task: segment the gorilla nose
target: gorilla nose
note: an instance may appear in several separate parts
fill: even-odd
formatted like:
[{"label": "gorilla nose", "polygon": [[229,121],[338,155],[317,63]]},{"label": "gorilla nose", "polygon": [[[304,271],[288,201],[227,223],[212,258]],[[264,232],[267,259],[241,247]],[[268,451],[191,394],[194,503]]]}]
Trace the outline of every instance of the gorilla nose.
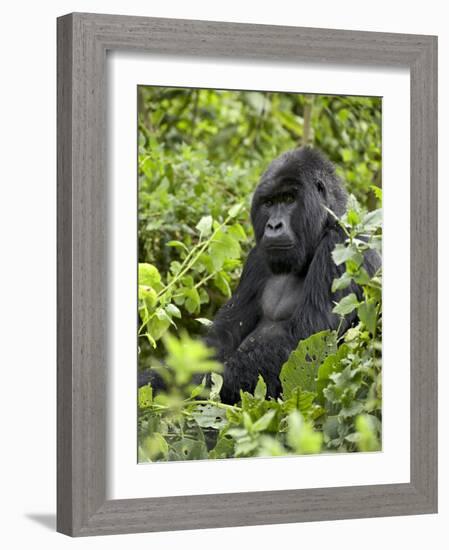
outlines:
[{"label": "gorilla nose", "polygon": [[266,233],[270,236],[274,236],[279,235],[279,234],[284,232],[285,227],[284,226],[284,222],[281,220],[276,219],[274,220],[270,219],[267,223],[266,229]]}]

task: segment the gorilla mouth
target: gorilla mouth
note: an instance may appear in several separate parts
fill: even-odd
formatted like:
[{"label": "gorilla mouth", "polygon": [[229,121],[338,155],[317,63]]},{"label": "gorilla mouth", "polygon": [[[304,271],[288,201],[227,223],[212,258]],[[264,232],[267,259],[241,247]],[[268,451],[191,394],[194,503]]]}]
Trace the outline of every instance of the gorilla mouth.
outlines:
[{"label": "gorilla mouth", "polygon": [[291,249],[295,246],[292,244],[273,244],[271,245],[267,245],[266,248],[268,250],[273,251],[280,250],[278,251],[289,250]]},{"label": "gorilla mouth", "polygon": [[280,250],[278,251],[288,250],[292,249],[294,247],[294,243],[290,241],[280,240],[277,241],[265,242],[265,249],[271,251],[275,251]]}]

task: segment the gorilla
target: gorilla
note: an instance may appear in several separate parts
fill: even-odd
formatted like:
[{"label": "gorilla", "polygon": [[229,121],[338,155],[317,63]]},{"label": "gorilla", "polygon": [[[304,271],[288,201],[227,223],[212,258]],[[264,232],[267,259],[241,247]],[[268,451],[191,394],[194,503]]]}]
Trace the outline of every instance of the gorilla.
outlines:
[{"label": "gorilla", "polygon": [[[262,176],[252,199],[251,218],[256,242],[245,263],[237,289],[228,302],[217,313],[205,341],[216,350],[217,359],[224,364],[221,398],[224,403],[233,404],[239,400],[241,390],[253,392],[260,373],[267,386],[267,396],[278,397],[282,391],[279,376],[281,367],[300,341],[319,331],[339,328],[342,334],[356,321],[356,313],[348,315],[340,327],[340,317],[332,312],[334,303],[352,291],[361,296],[361,289],[354,284],[344,291],[333,294],[331,288],[333,280],[342,274],[344,267],[335,265],[331,255],[336,244],[344,241],[345,235],[333,216],[325,209],[324,205],[340,217],[345,212],[347,196],[331,162],[318,150],[306,146],[285,153],[273,161]],[[364,267],[371,276],[380,265],[380,258],[373,250],[365,254]]]}]

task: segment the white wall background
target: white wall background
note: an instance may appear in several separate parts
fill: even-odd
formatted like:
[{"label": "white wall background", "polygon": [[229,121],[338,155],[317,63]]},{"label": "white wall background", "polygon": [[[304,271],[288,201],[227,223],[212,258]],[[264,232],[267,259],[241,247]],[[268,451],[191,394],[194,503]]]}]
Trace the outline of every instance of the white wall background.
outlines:
[{"label": "white wall background", "polygon": [[[428,34],[439,34],[440,127],[448,120],[449,74],[449,35],[445,3],[437,0],[400,2],[377,0],[371,2],[322,0],[308,4],[286,0],[249,2],[234,0],[215,2],[208,0],[166,0],[160,3],[137,0],[109,2],[102,0],[49,0],[44,2],[7,2],[2,9],[0,60],[0,151],[0,240],[2,267],[0,273],[0,408],[0,472],[1,542],[7,548],[33,546],[49,548],[121,548],[124,544],[129,548],[195,548],[240,549],[246,547],[271,548],[275,545],[293,543],[295,547],[380,549],[396,545],[409,549],[426,547],[443,548],[447,542],[447,526],[449,519],[449,486],[448,481],[449,445],[447,441],[448,409],[440,398],[440,511],[438,515],[315,523],[93,538],[72,540],[55,532],[55,385],[55,333],[56,327],[55,264],[56,82],[56,16],[73,11],[82,11],[168,17]],[[448,230],[440,227],[440,273],[441,287],[440,312],[449,307],[444,290],[448,248],[443,240]],[[440,182],[449,178],[444,162],[449,145],[448,133],[441,132],[439,149],[441,159]],[[449,370],[443,367],[440,373],[441,396],[449,384]],[[449,202],[448,185],[440,185],[440,206]],[[448,330],[448,315],[440,315],[442,335]],[[440,356],[445,359],[443,336]],[[448,217],[440,210],[441,224]]]}]

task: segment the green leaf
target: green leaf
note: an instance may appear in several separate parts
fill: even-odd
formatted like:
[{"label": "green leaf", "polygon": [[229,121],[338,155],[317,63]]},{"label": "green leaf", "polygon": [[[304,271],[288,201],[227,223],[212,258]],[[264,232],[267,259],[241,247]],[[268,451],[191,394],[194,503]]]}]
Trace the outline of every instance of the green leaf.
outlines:
[{"label": "green leaf", "polygon": [[207,448],[204,440],[194,440],[186,438],[182,438],[172,444],[172,448],[175,453],[175,460],[200,460],[208,458]]},{"label": "green leaf", "polygon": [[339,119],[342,123],[346,123],[347,120],[350,116],[351,112],[347,109],[343,108],[338,111],[337,115]]},{"label": "green leaf", "polygon": [[370,188],[371,189],[378,200],[382,201],[382,188],[379,187],[375,185],[371,185]]},{"label": "green leaf", "polygon": [[161,282],[161,278],[160,274],[158,270],[154,265],[147,263],[139,263],[138,270],[138,277],[139,285],[142,285],[150,287],[156,287]]},{"label": "green leaf", "polygon": [[358,437],[358,447],[361,452],[366,452],[381,451],[381,444],[377,435],[377,427],[379,423],[378,419],[371,415],[365,414],[357,417],[355,424]]},{"label": "green leaf", "polygon": [[267,430],[271,422],[276,414],[276,410],[270,410],[261,417],[253,424],[252,429],[257,432],[261,432],[262,431]]},{"label": "green leaf", "polygon": [[298,137],[303,137],[303,119],[293,113],[286,111],[278,111],[277,115],[284,126],[291,132]]},{"label": "green leaf", "polygon": [[299,412],[295,411],[288,416],[288,424],[287,441],[290,447],[298,454],[314,454],[320,452],[322,444],[322,434],[314,431],[310,424],[305,422]]},{"label": "green leaf", "polygon": [[254,391],[254,395],[256,399],[263,400],[265,399],[267,390],[267,387],[262,376],[259,374],[257,383]]},{"label": "green leaf", "polygon": [[358,213],[354,210],[349,210],[347,213],[347,219],[349,224],[353,227],[355,227],[359,222],[360,224],[360,217]]},{"label": "green leaf", "polygon": [[354,211],[358,213],[360,210],[360,205],[356,197],[352,194],[351,193],[348,197],[346,206],[347,212],[352,211]]},{"label": "green leaf", "polygon": [[258,456],[262,457],[271,456],[283,456],[288,454],[287,449],[276,439],[268,435],[261,435],[260,440],[258,452]]},{"label": "green leaf", "polygon": [[172,323],[174,324],[171,318],[163,308],[158,308],[155,313],[156,317],[161,321],[167,321],[168,323]]},{"label": "green leaf", "polygon": [[192,339],[185,333],[182,332],[179,339],[167,333],[164,338],[164,343],[168,353],[166,360],[166,364],[174,371],[176,384],[184,384],[190,381],[191,377],[196,373],[205,373],[222,370],[222,365],[213,359],[215,351],[207,347],[202,341]]},{"label": "green leaf", "polygon": [[219,271],[215,276],[213,280],[215,285],[222,293],[224,295],[229,298],[232,294],[232,292],[227,278],[227,274],[225,272]]},{"label": "green leaf", "polygon": [[148,340],[150,344],[154,349],[155,347],[156,349],[157,345],[156,341],[149,332],[145,332],[144,335]]},{"label": "green leaf", "polygon": [[172,240],[168,242],[167,241],[167,246],[172,247],[178,248],[182,248],[184,251],[188,253],[189,251],[188,247],[182,242],[177,240]]},{"label": "green leaf", "polygon": [[203,288],[199,288],[200,304],[210,303],[209,302],[210,300],[208,292]]},{"label": "green leaf", "polygon": [[171,303],[165,307],[165,308],[168,314],[172,316],[172,317],[181,318],[182,316],[180,311],[178,307],[175,305]]},{"label": "green leaf", "polygon": [[314,400],[317,394],[314,392],[307,391],[303,391],[299,386],[293,390],[290,397],[286,400],[285,400],[283,408],[286,413],[292,412],[295,410],[299,411],[303,416],[313,415],[313,410],[312,408]]},{"label": "green leaf", "polygon": [[326,357],[318,369],[317,374],[317,398],[320,403],[324,404],[324,398],[323,391],[329,383],[330,377],[333,373],[340,372],[344,366],[344,361],[350,352],[350,347],[346,344],[340,345],[335,353]]},{"label": "green leaf", "polygon": [[192,412],[192,416],[199,426],[205,428],[210,428],[221,429],[226,423],[226,412],[221,408],[216,407],[208,404],[199,406]]},{"label": "green leaf", "polygon": [[165,333],[169,327],[172,322],[165,313],[165,315],[161,314],[163,318],[159,319],[157,316],[153,316],[149,322],[147,326],[148,332],[155,341],[159,340]]},{"label": "green leaf", "polygon": [[344,162],[350,162],[352,159],[352,150],[348,149],[342,149],[341,152],[342,158]]},{"label": "green leaf", "polygon": [[139,461],[147,461],[160,460],[161,458],[166,459],[168,454],[168,445],[165,439],[161,434],[156,432],[151,435],[144,438],[142,442],[139,446]]},{"label": "green leaf", "polygon": [[215,270],[212,259],[208,254],[203,253],[200,256],[197,263],[199,265],[203,265],[206,271],[210,274],[214,272]]},{"label": "green leaf", "polygon": [[346,288],[350,285],[352,279],[350,274],[345,271],[339,278],[335,279],[334,280],[332,284],[332,292],[336,292],[340,290],[342,290]]},{"label": "green leaf", "polygon": [[204,391],[206,382],[206,377],[203,377],[201,384],[198,385],[193,388],[190,393],[190,397],[191,399],[195,399],[198,396]]},{"label": "green leaf", "polygon": [[243,206],[242,202],[231,207],[228,213],[228,214],[231,218],[235,218],[241,212],[243,208]]},{"label": "green leaf", "polygon": [[209,458],[216,459],[232,457],[234,453],[234,441],[231,437],[227,435],[222,435],[224,436],[219,436],[217,443],[214,448],[214,449],[209,452]]},{"label": "green leaf", "polygon": [[371,301],[360,303],[358,310],[358,316],[362,322],[372,335],[376,334],[377,322],[377,308],[375,302]]},{"label": "green leaf", "polygon": [[138,405],[140,409],[148,408],[152,403],[153,399],[153,391],[152,386],[148,384],[139,388],[138,393]]},{"label": "green leaf", "polygon": [[349,260],[352,260],[360,265],[363,261],[363,257],[354,245],[346,246],[345,244],[339,243],[332,252],[332,256],[334,261],[336,265],[340,265],[344,263]]},{"label": "green leaf", "polygon": [[318,368],[327,356],[335,353],[337,346],[336,332],[324,331],[315,334],[304,340],[299,342],[297,349],[292,352],[288,360],[283,366],[280,373],[280,378],[283,390],[284,399],[288,399],[296,388],[302,388],[300,390],[314,392],[316,389],[316,375]]},{"label": "green leaf", "polygon": [[373,231],[382,226],[382,220],[383,218],[382,209],[378,209],[367,213],[362,220],[362,224],[365,230],[369,231]]},{"label": "green leaf", "polygon": [[237,440],[235,444],[235,457],[246,456],[251,456],[258,447],[258,443],[257,439],[252,439],[249,437],[245,437],[247,438],[242,438]]},{"label": "green leaf", "polygon": [[208,215],[201,218],[196,227],[200,233],[203,237],[210,235],[212,230],[212,226],[213,220],[212,216]]},{"label": "green leaf", "polygon": [[371,281],[371,279],[369,275],[366,270],[362,267],[359,267],[357,271],[353,276],[356,283],[363,286],[368,285],[370,285]]},{"label": "green leaf", "polygon": [[192,314],[196,312],[199,312],[201,304],[200,296],[197,289],[194,287],[190,288],[184,288],[182,292],[186,298],[184,305],[188,312]]},{"label": "green leaf", "polygon": [[326,418],[326,420],[323,425],[323,433],[325,437],[329,440],[335,440],[338,436],[339,420],[337,415],[331,415]]},{"label": "green leaf", "polygon": [[238,240],[221,230],[219,230],[210,244],[209,251],[215,269],[219,270],[226,259],[240,258],[240,246]]},{"label": "green leaf", "polygon": [[253,423],[250,415],[245,411],[243,413],[243,420],[244,428],[248,431],[252,431]]},{"label": "green leaf", "polygon": [[350,293],[350,294],[341,299],[335,307],[331,310],[338,315],[346,315],[350,313],[359,306],[359,302],[356,295],[354,293]]},{"label": "green leaf", "polygon": [[223,377],[219,374],[215,372],[211,372],[211,378],[212,384],[209,399],[213,401],[214,401],[218,400],[220,396],[220,392],[223,385]]},{"label": "green leaf", "polygon": [[138,299],[144,301],[148,309],[152,310],[157,303],[158,299],[157,300],[157,295],[154,289],[150,287],[139,285],[138,290]]},{"label": "green leaf", "polygon": [[340,411],[339,416],[343,418],[348,418],[353,417],[363,412],[364,408],[363,404],[359,401],[355,400],[350,402],[347,406],[342,407]]},{"label": "green leaf", "polygon": [[357,368],[356,370],[351,370],[351,365],[348,365],[338,372],[334,372],[329,375],[330,381],[331,381],[323,391],[324,397],[330,402],[337,405],[349,405],[350,401],[354,399],[356,393],[360,385],[360,372]]},{"label": "green leaf", "polygon": [[244,241],[247,237],[245,231],[240,223],[236,223],[229,227],[228,231],[230,235],[239,241]]},{"label": "green leaf", "polygon": [[174,275],[176,275],[181,271],[182,265],[179,261],[172,261],[170,264],[170,272]]},{"label": "green leaf", "polygon": [[360,337],[360,332],[361,328],[359,324],[357,327],[353,327],[349,328],[345,335],[344,340],[345,338],[345,342],[351,342],[355,340]]}]

